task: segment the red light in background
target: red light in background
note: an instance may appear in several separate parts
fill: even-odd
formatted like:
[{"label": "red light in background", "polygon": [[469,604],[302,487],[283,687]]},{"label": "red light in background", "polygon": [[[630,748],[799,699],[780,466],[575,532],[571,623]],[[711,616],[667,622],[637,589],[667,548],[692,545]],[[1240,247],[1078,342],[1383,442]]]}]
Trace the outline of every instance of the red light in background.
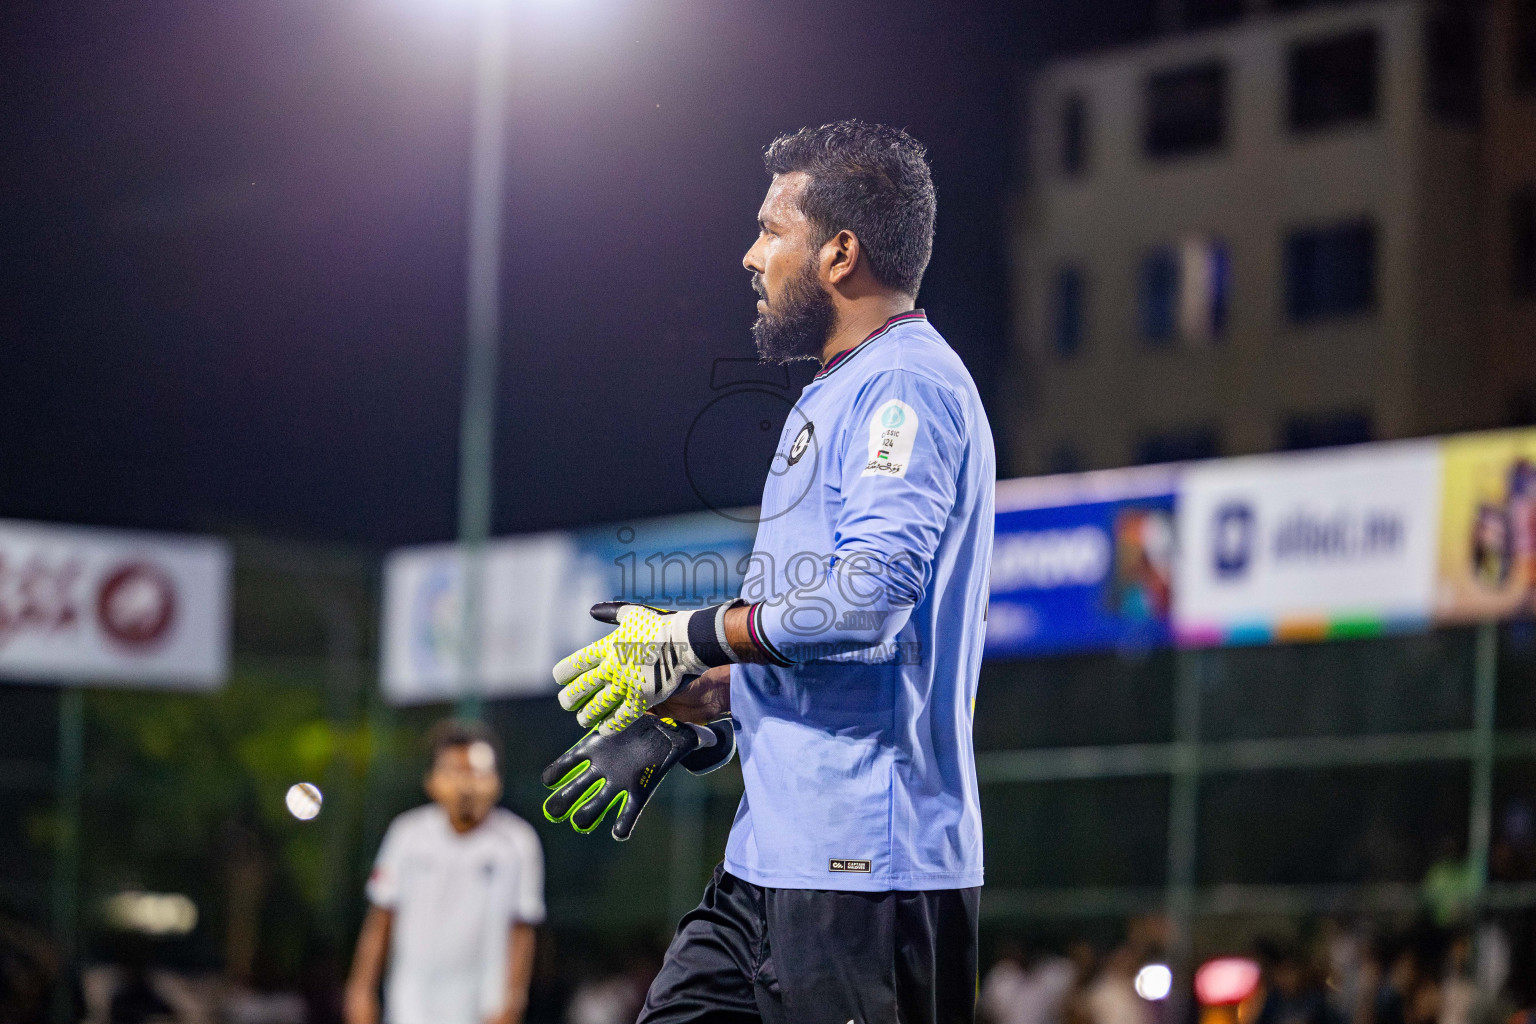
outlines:
[{"label": "red light in background", "polygon": [[1228,1005],[1240,1003],[1254,992],[1260,981],[1260,967],[1256,962],[1245,958],[1229,957],[1208,961],[1197,970],[1194,981],[1196,995],[1199,1002],[1206,1006]]}]

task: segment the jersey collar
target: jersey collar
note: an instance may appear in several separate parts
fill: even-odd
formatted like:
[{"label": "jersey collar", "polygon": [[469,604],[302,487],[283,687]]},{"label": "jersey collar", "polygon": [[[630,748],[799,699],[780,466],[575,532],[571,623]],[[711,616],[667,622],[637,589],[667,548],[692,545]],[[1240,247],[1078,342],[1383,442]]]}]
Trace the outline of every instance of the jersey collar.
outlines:
[{"label": "jersey collar", "polygon": [[881,326],[856,345],[837,354],[816,374],[813,380],[818,380],[829,375],[837,368],[845,363],[854,355],[898,325],[907,322],[927,319],[924,309],[913,309],[890,318]]}]

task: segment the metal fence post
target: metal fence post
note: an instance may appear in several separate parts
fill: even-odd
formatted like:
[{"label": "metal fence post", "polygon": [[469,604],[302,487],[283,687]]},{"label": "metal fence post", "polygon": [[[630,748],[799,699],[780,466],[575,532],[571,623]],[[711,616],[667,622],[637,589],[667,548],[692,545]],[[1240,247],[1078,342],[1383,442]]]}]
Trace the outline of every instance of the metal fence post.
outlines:
[{"label": "metal fence post", "polygon": [[[339,740],[357,720],[357,705],[362,684],[361,633],[358,617],[346,596],[334,588],[313,583],[311,591],[325,625],[327,664],[324,686],[325,715],[333,737]],[[324,925],[340,949],[345,947],[348,931],[347,908],[351,902],[354,882],[349,846],[354,840],[363,815],[351,772],[350,756],[337,748],[325,770],[325,792],[333,806],[327,822],[326,872],[332,883],[323,900]]]},{"label": "metal fence post", "polygon": [[1168,827],[1166,912],[1169,926],[1169,961],[1175,981],[1169,995],[1167,1020],[1174,1024],[1183,1024],[1188,1015],[1192,967],[1191,935],[1195,896],[1199,783],[1200,702],[1207,651],[1179,651],[1176,662],[1174,735]]},{"label": "metal fence post", "polygon": [[53,1016],[56,1024],[73,1024],[76,1012],[75,997],[76,971],[79,959],[78,943],[80,838],[83,781],[84,693],[76,685],[65,685],[60,690],[58,721],[58,750],[56,783],[57,803],[57,828],[52,896],[52,911],[55,939],[58,949],[58,974],[54,993]]},{"label": "metal fence post", "polygon": [[1488,878],[1488,862],[1491,838],[1498,659],[1498,625],[1487,621],[1477,627],[1474,661],[1473,747],[1467,855],[1472,885],[1472,909],[1474,913],[1481,901]]},{"label": "metal fence post", "polygon": [[481,0],[470,162],[467,274],[467,335],[461,419],[458,530],[463,560],[460,630],[462,680],[458,706],[459,717],[480,719],[484,700],[482,616],[485,599],[485,551],[492,524],[495,412],[501,321],[500,284],[504,206],[506,102],[511,27],[508,18],[508,5],[494,0]]},{"label": "metal fence post", "polygon": [[671,839],[672,851],[669,863],[669,917],[676,922],[696,906],[701,895],[700,878],[704,856],[704,827],[708,794],[706,780],[682,771],[674,773],[676,785],[671,794]]}]

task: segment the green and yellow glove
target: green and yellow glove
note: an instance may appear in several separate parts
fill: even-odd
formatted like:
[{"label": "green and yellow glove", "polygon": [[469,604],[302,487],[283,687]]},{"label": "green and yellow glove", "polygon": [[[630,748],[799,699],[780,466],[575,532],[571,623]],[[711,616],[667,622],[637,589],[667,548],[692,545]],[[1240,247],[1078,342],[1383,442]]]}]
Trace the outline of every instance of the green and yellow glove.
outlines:
[{"label": "green and yellow glove", "polygon": [[543,811],[551,822],[570,821],[575,830],[584,834],[595,830],[611,809],[618,812],[611,832],[615,840],[628,840],[649,798],[669,770],[679,762],[690,772],[701,775],[727,764],[735,750],[735,731],[729,718],[706,727],[679,723],[643,713],[638,721],[622,731],[605,734],[594,728],[542,772],[541,783],[556,791],[545,800]]},{"label": "green and yellow glove", "polygon": [[645,711],[667,699],[675,691],[710,668],[729,664],[734,660],[724,634],[724,614],[731,604],[713,606],[696,611],[667,611],[635,603],[605,602],[591,608],[593,618],[619,626],[612,633],[560,661],[553,669],[562,708],[577,711],[578,723],[587,728],[595,726],[604,734],[613,734],[638,721]]}]

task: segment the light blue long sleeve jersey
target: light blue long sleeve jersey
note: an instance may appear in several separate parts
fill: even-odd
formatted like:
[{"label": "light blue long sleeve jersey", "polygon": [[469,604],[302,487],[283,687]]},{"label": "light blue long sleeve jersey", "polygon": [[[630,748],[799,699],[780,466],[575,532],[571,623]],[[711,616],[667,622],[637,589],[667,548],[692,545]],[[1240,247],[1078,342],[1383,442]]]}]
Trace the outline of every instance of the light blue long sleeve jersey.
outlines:
[{"label": "light blue long sleeve jersey", "polygon": [[959,358],[919,310],[894,317],[864,341],[829,362],[805,389],[785,425],[763,494],[762,517],[741,596],[754,605],[748,621],[755,639],[782,663],[732,666],[731,695],[746,786],[725,853],[728,872],[766,887],[870,891],[947,889],[982,884],[982,832],[972,739],[974,701],[983,646],[994,516],[995,457],[991,430],[973,381]]}]

